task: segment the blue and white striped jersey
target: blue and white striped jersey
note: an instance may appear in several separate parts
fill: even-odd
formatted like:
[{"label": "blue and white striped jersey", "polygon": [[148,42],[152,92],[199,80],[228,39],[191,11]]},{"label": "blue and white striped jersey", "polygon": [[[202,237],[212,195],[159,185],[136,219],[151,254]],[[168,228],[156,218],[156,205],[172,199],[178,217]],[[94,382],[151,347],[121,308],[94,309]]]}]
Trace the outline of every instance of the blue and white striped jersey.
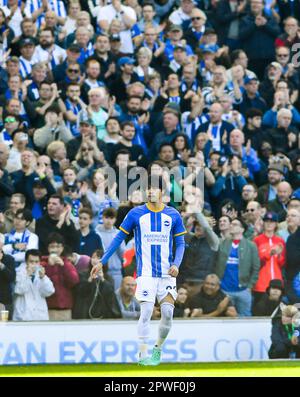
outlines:
[{"label": "blue and white striped jersey", "polygon": [[160,211],[155,212],[149,209],[148,204],[145,204],[132,209],[127,215],[120,227],[120,230],[127,234],[134,230],[137,267],[137,276],[162,277],[168,277],[168,271],[173,262],[173,238],[185,234],[186,232],[182,219],[178,211],[172,207],[166,206]]}]

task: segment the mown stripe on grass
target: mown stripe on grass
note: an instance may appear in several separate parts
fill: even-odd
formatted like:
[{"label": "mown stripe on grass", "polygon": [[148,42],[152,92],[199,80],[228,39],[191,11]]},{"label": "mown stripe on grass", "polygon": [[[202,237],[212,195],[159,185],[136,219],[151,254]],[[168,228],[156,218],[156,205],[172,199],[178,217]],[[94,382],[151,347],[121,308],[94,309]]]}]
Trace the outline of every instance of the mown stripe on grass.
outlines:
[{"label": "mown stripe on grass", "polygon": [[300,362],[297,360],[290,361],[285,361],[247,362],[197,363],[186,363],[162,364],[158,367],[152,368],[148,368],[139,367],[135,364],[94,364],[72,365],[44,365],[4,366],[0,367],[0,376],[82,376],[116,376],[120,377],[125,376],[166,376],[170,377],[174,376],[179,377],[191,376],[200,377],[218,376],[222,377],[227,376],[288,376],[300,376]]}]

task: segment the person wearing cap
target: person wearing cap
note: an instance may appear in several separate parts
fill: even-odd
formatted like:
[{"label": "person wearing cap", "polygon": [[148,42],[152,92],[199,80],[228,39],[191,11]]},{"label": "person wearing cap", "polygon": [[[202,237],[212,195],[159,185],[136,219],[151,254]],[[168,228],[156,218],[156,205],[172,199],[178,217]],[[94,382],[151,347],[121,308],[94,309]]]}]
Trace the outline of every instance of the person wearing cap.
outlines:
[{"label": "person wearing cap", "polygon": [[28,228],[33,219],[30,209],[18,209],[14,217],[13,224],[13,228],[10,232],[5,234],[5,240],[3,248],[4,253],[13,257],[15,262],[15,268],[19,267],[25,260],[25,254],[27,250],[32,249],[37,249],[39,240],[37,235],[29,230]]},{"label": "person wearing cap", "polygon": [[98,148],[103,154],[105,159],[107,158],[106,147],[105,143],[96,136],[96,130],[95,125],[93,120],[86,110],[81,110],[78,115],[78,119],[79,129],[80,135],[70,140],[67,144],[67,157],[70,161],[74,161],[79,149],[81,146],[83,140],[85,140],[94,143],[92,145],[97,144]]},{"label": "person wearing cap", "polygon": [[273,61],[275,62],[272,62],[267,66],[265,76],[263,80],[261,81],[259,89],[260,93],[265,100],[267,104],[268,108],[269,108],[273,107],[274,95],[277,89],[277,83],[282,80],[285,81],[284,77],[283,76],[282,69],[281,65],[277,62]]},{"label": "person wearing cap", "polygon": [[135,62],[133,58],[126,56],[119,58],[117,63],[117,67],[120,73],[114,82],[112,83],[110,91],[111,95],[116,96],[116,103],[121,103],[127,99],[127,94],[126,92],[127,86],[139,80],[138,76],[134,71],[134,64]]},{"label": "person wearing cap", "polygon": [[236,105],[236,109],[244,115],[248,110],[253,108],[261,110],[263,113],[267,110],[267,106],[265,101],[260,94],[258,89],[259,85],[258,79],[256,77],[252,77],[246,76],[244,79],[244,90],[241,102]]},{"label": "person wearing cap", "polygon": [[[66,52],[66,57],[63,62],[55,66],[52,72],[53,77],[54,81],[62,81],[67,77],[66,72],[70,64],[78,63],[77,62],[80,55],[80,47],[77,43],[73,43],[67,47]],[[82,72],[83,70],[83,65],[80,65]]]},{"label": "person wearing cap", "polygon": [[136,24],[137,20],[137,16],[135,11],[132,7],[123,5],[120,0],[112,0],[111,4],[105,6],[100,8],[97,18],[97,22],[100,27],[101,31],[107,32],[112,21],[115,19],[119,20],[121,22],[122,40],[122,46],[124,46],[124,52],[131,54],[134,52],[131,35],[131,28]]},{"label": "person wearing cap", "polygon": [[205,30],[205,24],[207,20],[207,18],[204,12],[200,9],[196,7],[195,6],[192,10],[191,15],[190,13],[191,26],[186,29],[184,33],[184,39],[186,40],[187,44],[191,46],[193,48],[197,48]]},{"label": "person wearing cap", "polygon": [[272,279],[269,284],[264,294],[262,295],[260,300],[253,307],[252,312],[253,316],[271,316],[275,311],[278,307],[282,301],[286,299],[284,296],[284,290],[283,281],[279,279]]},{"label": "person wearing cap", "polygon": [[35,50],[35,45],[36,43],[34,38],[32,37],[27,37],[29,38],[24,38],[20,40],[19,45],[21,56],[19,57],[20,67],[20,73],[23,80],[25,80],[30,77],[33,65],[38,62],[38,60],[35,56],[34,54]]},{"label": "person wearing cap", "polygon": [[281,222],[285,220],[287,212],[287,206],[290,200],[290,198],[292,194],[292,190],[291,186],[288,182],[284,181],[283,181],[278,184],[277,189],[277,194],[275,199],[271,201],[269,201],[268,206],[267,206],[269,210],[275,212],[278,216],[278,221]]},{"label": "person wearing cap", "polygon": [[192,12],[195,7],[195,3],[194,0],[181,0],[180,3],[180,7],[173,11],[169,17],[169,21],[173,24],[176,25],[180,25],[184,30],[188,28],[191,21]]},{"label": "person wearing cap", "polygon": [[179,44],[174,47],[174,51],[173,56],[174,54],[174,59],[170,62],[168,66],[163,68],[161,71],[163,76],[166,74],[168,76],[169,74],[174,72],[180,76],[182,75],[182,70],[187,61],[187,55],[185,49],[185,47],[181,44]]},{"label": "person wearing cap", "polygon": [[190,45],[186,44],[182,39],[183,39],[183,31],[181,26],[179,25],[171,25],[171,26],[168,31],[168,38],[165,43],[165,49],[164,54],[167,58],[170,63],[173,60],[174,56],[174,48],[179,44],[181,44],[185,46],[185,50],[188,56],[194,54],[194,53]]},{"label": "person wearing cap", "polygon": [[261,265],[257,281],[253,288],[253,293],[255,302],[258,302],[267,288],[272,279],[276,279],[283,280],[282,270],[285,265],[286,255],[286,249],[284,240],[276,234],[278,223],[278,216],[275,212],[267,211],[263,218],[263,232],[253,240],[257,247]]},{"label": "person wearing cap", "polygon": [[275,199],[277,194],[277,188],[280,182],[284,180],[284,169],[282,164],[278,162],[270,162],[268,168],[268,172],[267,176],[268,180],[268,183],[263,185],[259,187],[257,201],[259,201],[261,205],[266,206],[270,200],[271,201]]},{"label": "person wearing cap", "polygon": [[121,52],[121,48],[122,42],[121,37],[119,33],[113,33],[109,35],[110,45],[110,50],[113,56],[116,60],[122,57],[124,57],[128,55],[122,51]]}]

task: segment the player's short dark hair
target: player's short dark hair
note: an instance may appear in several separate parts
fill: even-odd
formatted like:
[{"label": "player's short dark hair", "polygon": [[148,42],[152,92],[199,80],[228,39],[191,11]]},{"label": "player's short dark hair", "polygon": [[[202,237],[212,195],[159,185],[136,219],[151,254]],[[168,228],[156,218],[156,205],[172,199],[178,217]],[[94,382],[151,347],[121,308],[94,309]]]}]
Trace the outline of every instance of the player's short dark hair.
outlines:
[{"label": "player's short dark hair", "polygon": [[147,185],[148,189],[153,188],[157,188],[162,191],[164,191],[166,186],[165,187],[165,183],[162,177],[154,174],[150,174],[148,178],[148,183]]}]

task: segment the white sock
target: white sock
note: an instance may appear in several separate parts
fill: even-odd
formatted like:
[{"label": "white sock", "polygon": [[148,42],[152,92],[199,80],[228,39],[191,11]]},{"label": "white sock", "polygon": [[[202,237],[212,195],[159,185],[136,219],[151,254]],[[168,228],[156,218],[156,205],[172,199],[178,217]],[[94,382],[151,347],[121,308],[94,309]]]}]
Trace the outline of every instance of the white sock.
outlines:
[{"label": "white sock", "polygon": [[154,303],[148,302],[142,302],[140,306],[141,306],[141,310],[140,317],[138,322],[138,326],[139,350],[139,359],[143,359],[143,358],[147,357],[148,346],[148,342],[150,331],[150,322],[153,311],[154,305]]},{"label": "white sock", "polygon": [[158,338],[156,344],[154,345],[160,349],[168,335],[172,325],[173,314],[174,310],[174,305],[168,302],[165,302],[161,304],[161,318],[159,326],[158,334]]}]

